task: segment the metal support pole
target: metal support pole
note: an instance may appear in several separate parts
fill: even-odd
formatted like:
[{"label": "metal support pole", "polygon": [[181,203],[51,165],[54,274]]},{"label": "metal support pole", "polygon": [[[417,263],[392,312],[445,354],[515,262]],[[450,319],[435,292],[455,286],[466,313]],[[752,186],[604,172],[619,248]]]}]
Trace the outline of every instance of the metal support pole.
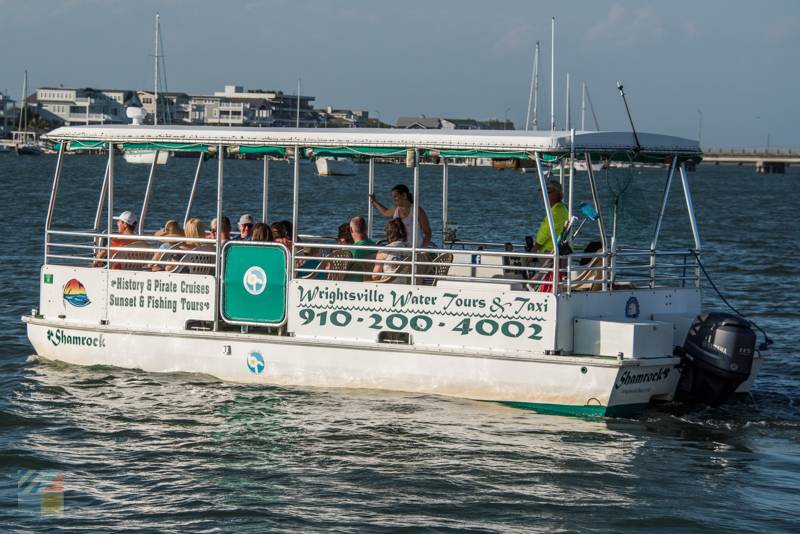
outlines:
[{"label": "metal support pole", "polygon": [[368,217],[368,238],[371,239],[373,238],[373,205],[370,196],[374,194],[374,158],[370,156],[369,161],[369,172],[368,195]]},{"label": "metal support pole", "polygon": [[49,231],[51,227],[56,196],[62,168],[63,158],[67,143],[66,141],[62,141],[59,151],[56,170],[54,178],[46,221],[44,263],[47,264],[47,256],[49,252],[49,244],[50,240]]},{"label": "metal support pole", "polygon": [[559,171],[560,169],[559,177],[559,182],[562,186],[562,191],[563,191],[565,167],[563,158],[561,158],[559,164]]},{"label": "metal support pole", "polygon": [[[697,224],[696,220],[689,188],[688,179],[685,166],[685,162],[680,162],[680,171],[685,197],[693,234],[696,250],[699,255],[701,249]],[[695,267],[695,286],[699,288],[700,267],[696,262]]]},{"label": "metal support pole", "polygon": [[[569,175],[568,215],[568,222],[572,221],[573,211],[574,168],[575,152],[574,144],[575,138],[575,130],[572,128],[570,139],[570,152]],[[571,257],[567,257],[567,270],[566,274],[567,284],[567,293],[571,295],[571,285],[570,281],[572,276],[571,265]],[[573,230],[570,228],[568,239],[570,247],[573,248]]]},{"label": "metal support pole", "polygon": [[290,279],[294,279],[295,273],[294,269],[295,263],[295,248],[294,244],[297,240],[298,230],[299,196],[300,166],[299,162],[300,158],[300,147],[296,144],[294,148],[295,153],[294,170],[293,210],[292,224],[293,228],[292,235],[292,250],[290,251],[291,263],[291,267],[290,271],[291,275]]},{"label": "metal support pole", "polygon": [[650,286],[652,289],[655,285],[655,265],[656,261],[655,254],[661,226],[667,203],[668,196],[672,181],[675,169],[677,165],[678,158],[676,155],[671,162],[659,212],[656,223],[653,237],[651,245],[651,282]]},{"label": "metal support pole", "polygon": [[413,194],[414,198],[413,207],[412,230],[412,254],[411,277],[411,284],[414,285],[416,281],[415,279],[417,268],[416,264],[417,254],[419,219],[419,180],[420,176],[419,161],[419,149],[414,149],[414,155],[415,159],[414,164],[414,189]]},{"label": "metal support pole", "polygon": [[107,222],[107,240],[106,247],[107,251],[106,260],[106,264],[110,269],[110,260],[112,255],[111,246],[111,235],[113,232],[113,216],[114,208],[113,203],[114,181],[114,152],[115,148],[113,143],[109,143],[108,176],[108,205],[109,203]]},{"label": "metal support pole", "polygon": [[587,152],[584,154],[590,181],[590,185],[594,206],[598,214],[597,220],[604,253],[606,255],[604,258],[604,279],[607,279],[603,284],[603,289],[608,290],[607,272],[608,264],[608,245],[600,207],[596,184],[592,167],[591,155]]},{"label": "metal support pole", "polygon": [[139,220],[137,232],[139,236],[143,234],[144,221],[153,183],[155,170],[159,154],[159,150],[155,150],[154,159],[150,170],[146,192]]},{"label": "metal support pole", "polygon": [[220,144],[218,147],[218,170],[217,203],[217,217],[218,230],[216,234],[215,278],[217,289],[215,292],[214,315],[214,320],[213,331],[219,331],[219,311],[222,287],[221,280],[221,222],[222,212],[223,190],[224,160],[224,146]]},{"label": "metal support pole", "polygon": [[269,154],[264,154],[264,197],[263,202],[264,204],[261,210],[261,221],[265,224],[270,224],[267,221],[267,204],[269,201]]},{"label": "metal support pole", "polygon": [[105,170],[103,183],[97,209],[96,214],[93,230],[98,233],[99,228],[100,220],[105,199],[107,193],[108,183],[108,173],[109,175],[108,162]]},{"label": "metal support pole", "polygon": [[545,208],[552,239],[554,246],[553,270],[554,274],[553,281],[553,295],[557,294],[558,290],[558,273],[560,261],[558,251],[558,236],[556,232],[552,211],[549,202],[548,194],[541,163],[541,153],[535,152],[537,170]]},{"label": "metal support pole", "polygon": [[445,243],[447,231],[448,205],[448,166],[446,159],[443,157],[443,184],[442,207],[442,237],[441,248],[445,248]]},{"label": "metal support pole", "polygon": [[689,188],[688,179],[684,162],[681,162],[680,167],[680,171],[685,197],[694,239],[696,252],[699,252],[701,248],[700,243],[698,229]]},{"label": "metal support pole", "polygon": [[192,189],[185,216],[183,226],[185,227],[190,218],[190,215],[201,171],[205,158],[205,154],[201,152],[198,164],[193,183]]}]

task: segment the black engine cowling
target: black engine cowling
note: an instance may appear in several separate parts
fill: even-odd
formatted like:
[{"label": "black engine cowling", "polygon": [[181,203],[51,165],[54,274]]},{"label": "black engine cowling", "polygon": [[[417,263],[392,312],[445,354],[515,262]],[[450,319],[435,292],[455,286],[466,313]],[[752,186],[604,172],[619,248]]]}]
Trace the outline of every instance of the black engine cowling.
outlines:
[{"label": "black engine cowling", "polygon": [[684,373],[676,396],[677,400],[706,404],[712,407],[717,407],[725,403],[733,394],[740,384],[749,378],[755,351],[756,335],[748,321],[735,315],[722,313],[708,313],[695,317],[684,345]]}]

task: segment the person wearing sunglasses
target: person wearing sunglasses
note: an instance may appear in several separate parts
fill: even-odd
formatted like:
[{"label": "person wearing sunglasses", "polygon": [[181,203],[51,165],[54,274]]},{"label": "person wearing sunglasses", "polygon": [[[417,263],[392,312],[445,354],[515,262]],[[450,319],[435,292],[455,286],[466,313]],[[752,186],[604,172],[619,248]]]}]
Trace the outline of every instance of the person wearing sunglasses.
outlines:
[{"label": "person wearing sunglasses", "polygon": [[252,215],[248,214],[244,214],[240,219],[238,224],[240,233],[239,235],[233,238],[233,240],[237,240],[250,241],[252,237],[254,222]]}]

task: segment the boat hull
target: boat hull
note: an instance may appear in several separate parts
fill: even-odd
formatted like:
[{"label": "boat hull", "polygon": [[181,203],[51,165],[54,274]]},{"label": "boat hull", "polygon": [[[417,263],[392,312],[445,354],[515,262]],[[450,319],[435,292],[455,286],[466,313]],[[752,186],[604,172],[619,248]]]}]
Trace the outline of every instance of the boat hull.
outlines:
[{"label": "boat hull", "polygon": [[[143,151],[141,152],[127,152],[123,155],[123,159],[128,163],[141,164],[152,164],[155,157],[156,151]],[[168,151],[158,151],[158,158],[157,165],[163,165],[168,163],[170,155]]]},{"label": "boat hull", "polygon": [[[38,355],[48,359],[83,365],[105,365],[140,369],[150,372],[191,372],[211,375],[222,380],[243,383],[334,388],[370,388],[449,396],[475,400],[500,402],[525,408],[572,414],[604,416],[633,414],[643,409],[653,395],[669,395],[676,387],[679,375],[675,367],[680,361],[675,356],[647,361],[569,356],[528,355],[524,357],[416,349],[412,346],[383,346],[312,341],[279,336],[201,331],[183,332],[151,332],[73,324],[26,317],[29,337]],[[646,383],[629,378],[640,375],[649,377]],[[253,357],[260,359],[258,365],[252,366]]]},{"label": "boat hull", "polygon": [[40,148],[36,146],[28,145],[26,146],[18,146],[16,149],[16,153],[19,155],[29,155],[36,156],[41,155],[45,152]]},{"label": "boat hull", "polygon": [[316,165],[318,174],[323,175],[352,176],[358,174],[358,165],[349,158],[342,158],[336,159],[323,157],[316,160]]}]

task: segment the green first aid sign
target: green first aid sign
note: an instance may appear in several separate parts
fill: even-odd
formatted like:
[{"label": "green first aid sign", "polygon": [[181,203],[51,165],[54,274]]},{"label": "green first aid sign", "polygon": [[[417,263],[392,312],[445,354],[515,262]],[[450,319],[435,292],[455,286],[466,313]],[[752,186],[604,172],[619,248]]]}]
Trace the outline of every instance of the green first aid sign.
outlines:
[{"label": "green first aid sign", "polygon": [[223,274],[222,309],[223,318],[227,321],[237,323],[280,325],[286,320],[286,294],[288,255],[284,247],[274,243],[228,242],[223,252],[224,269]]}]

